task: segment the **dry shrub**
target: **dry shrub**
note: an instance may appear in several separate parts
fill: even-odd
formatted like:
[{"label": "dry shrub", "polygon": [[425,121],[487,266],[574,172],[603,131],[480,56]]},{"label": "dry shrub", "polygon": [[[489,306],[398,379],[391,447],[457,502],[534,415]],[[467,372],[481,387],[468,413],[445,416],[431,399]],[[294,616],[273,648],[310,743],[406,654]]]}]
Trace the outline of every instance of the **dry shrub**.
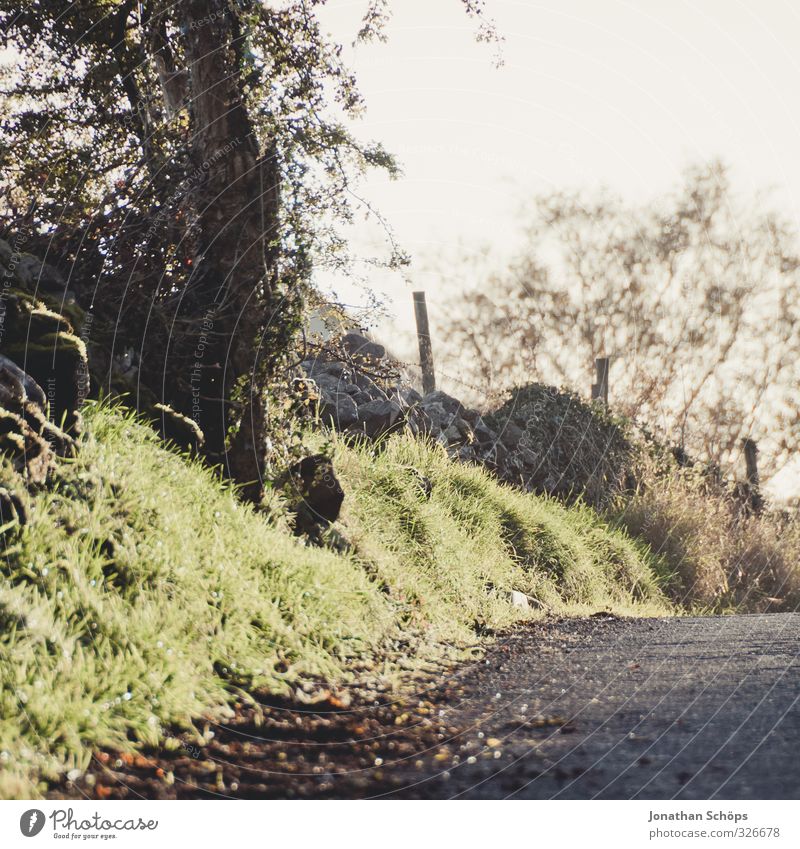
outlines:
[{"label": "dry shrub", "polygon": [[685,607],[706,610],[756,612],[797,609],[800,605],[800,531],[796,517],[769,509],[758,515],[748,512],[736,497],[695,470],[679,469],[666,476],[650,469],[634,494],[618,499],[613,510],[617,520],[634,536],[646,542],[662,560],[666,577],[665,589],[672,599]]},{"label": "dry shrub", "polygon": [[573,392],[541,384],[532,383],[514,389],[502,405],[484,416],[484,420],[507,441],[516,439],[516,450],[525,462],[524,484],[531,490],[571,502],[579,499],[598,510],[611,503],[616,495],[634,484],[641,447],[635,439],[629,421],[614,415],[600,403],[588,403]]},{"label": "dry shrub", "polygon": [[800,606],[800,529],[796,519],[780,514],[766,512],[759,516],[747,516],[736,525],[737,533],[732,533],[728,541],[729,582],[734,603],[740,609],[757,612],[769,610],[797,610]]}]

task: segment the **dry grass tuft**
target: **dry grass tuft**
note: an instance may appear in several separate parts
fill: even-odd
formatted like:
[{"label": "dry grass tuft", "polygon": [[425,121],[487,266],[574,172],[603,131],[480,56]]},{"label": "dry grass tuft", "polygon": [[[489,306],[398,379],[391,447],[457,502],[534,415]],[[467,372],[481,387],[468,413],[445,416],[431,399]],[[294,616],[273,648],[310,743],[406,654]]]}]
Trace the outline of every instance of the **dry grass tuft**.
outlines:
[{"label": "dry grass tuft", "polygon": [[797,609],[800,605],[800,530],[796,518],[777,511],[767,510],[758,515],[748,512],[729,490],[712,483],[694,470],[678,468],[667,475],[650,470],[640,482],[634,494],[619,498],[610,514],[633,536],[647,543],[654,554],[663,560],[665,573],[671,575],[665,589],[673,601],[686,608],[722,612],[759,612]]}]

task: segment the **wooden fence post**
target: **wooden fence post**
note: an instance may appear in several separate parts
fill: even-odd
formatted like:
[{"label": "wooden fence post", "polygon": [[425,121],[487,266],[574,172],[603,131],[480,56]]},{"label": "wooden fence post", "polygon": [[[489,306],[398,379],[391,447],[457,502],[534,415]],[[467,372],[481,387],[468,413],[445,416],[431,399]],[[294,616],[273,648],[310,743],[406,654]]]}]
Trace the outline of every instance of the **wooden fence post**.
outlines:
[{"label": "wooden fence post", "polygon": [[424,396],[436,389],[435,380],[434,365],[425,295],[424,291],[415,291],[413,295],[419,349],[420,365],[422,372],[422,386]]},{"label": "wooden fence post", "polygon": [[756,440],[745,438],[742,443],[746,465],[747,482],[752,488],[757,489],[760,483],[757,462],[758,449]]},{"label": "wooden fence post", "polygon": [[742,445],[745,458],[747,483],[747,506],[755,513],[760,513],[764,505],[764,500],[760,491],[760,481],[757,463],[758,448],[755,440],[748,438],[742,439]]},{"label": "wooden fence post", "polygon": [[592,399],[601,400],[604,405],[608,407],[609,387],[609,375],[610,359],[606,357],[595,359],[596,379],[596,383],[592,384],[592,391],[591,395]]}]

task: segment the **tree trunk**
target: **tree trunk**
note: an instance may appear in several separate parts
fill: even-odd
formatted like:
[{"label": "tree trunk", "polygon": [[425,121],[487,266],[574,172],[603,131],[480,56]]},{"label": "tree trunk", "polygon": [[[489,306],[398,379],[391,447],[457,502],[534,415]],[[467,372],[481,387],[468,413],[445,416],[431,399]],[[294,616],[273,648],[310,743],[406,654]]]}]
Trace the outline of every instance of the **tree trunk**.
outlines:
[{"label": "tree trunk", "polygon": [[[191,179],[198,237],[196,267],[185,297],[185,308],[194,319],[204,343],[194,365],[198,376],[199,424],[204,431],[210,453],[222,458],[231,476],[244,487],[246,496],[256,501],[261,495],[266,443],[265,375],[281,352],[260,349],[277,277],[277,246],[279,215],[278,171],[274,156],[262,156],[241,91],[241,71],[238,53],[239,23],[226,0],[184,0],[184,46],[188,68],[194,172]],[[232,436],[226,444],[226,435],[233,424]]]}]

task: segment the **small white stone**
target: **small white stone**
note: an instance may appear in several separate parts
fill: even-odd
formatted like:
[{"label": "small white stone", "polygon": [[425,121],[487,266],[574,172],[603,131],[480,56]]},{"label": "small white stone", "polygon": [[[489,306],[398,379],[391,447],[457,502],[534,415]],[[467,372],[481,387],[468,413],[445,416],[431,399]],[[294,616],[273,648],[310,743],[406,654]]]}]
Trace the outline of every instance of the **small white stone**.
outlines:
[{"label": "small white stone", "polygon": [[510,596],[511,605],[521,610],[528,610],[530,606],[526,595],[518,591],[511,591]]}]

